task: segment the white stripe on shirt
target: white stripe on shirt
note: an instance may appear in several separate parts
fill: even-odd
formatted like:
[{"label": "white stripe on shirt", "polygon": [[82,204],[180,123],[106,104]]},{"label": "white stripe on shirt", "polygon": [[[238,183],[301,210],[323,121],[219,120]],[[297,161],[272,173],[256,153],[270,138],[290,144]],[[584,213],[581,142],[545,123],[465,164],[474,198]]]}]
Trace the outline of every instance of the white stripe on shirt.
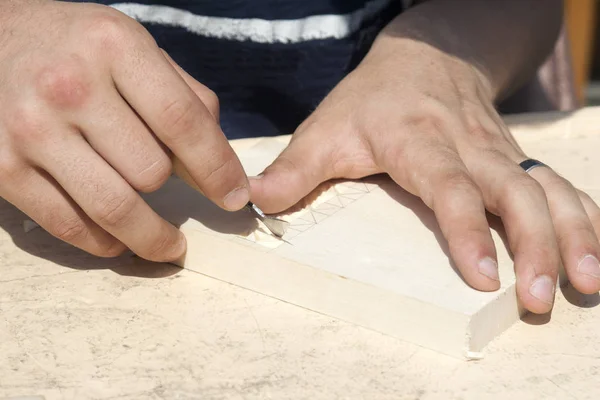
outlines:
[{"label": "white stripe on shirt", "polygon": [[[110,6],[143,23],[152,23],[183,28],[190,32],[206,37],[242,41],[250,41],[258,43],[295,43],[323,39],[341,39],[349,36],[357,31],[364,20],[378,14],[394,0],[373,0],[366,3],[365,7],[351,13],[339,15],[319,15],[293,20],[276,20],[231,18],[203,16],[194,14],[188,11],[166,6],[154,5],[145,5],[133,3],[118,3]],[[409,5],[413,0],[402,0],[405,6]]]}]

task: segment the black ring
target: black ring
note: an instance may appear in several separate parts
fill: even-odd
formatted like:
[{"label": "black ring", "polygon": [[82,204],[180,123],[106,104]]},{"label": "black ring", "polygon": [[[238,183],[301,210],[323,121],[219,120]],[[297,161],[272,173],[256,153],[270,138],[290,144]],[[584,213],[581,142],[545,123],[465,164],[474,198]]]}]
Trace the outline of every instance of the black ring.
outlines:
[{"label": "black ring", "polygon": [[548,167],[548,166],[540,161],[533,159],[528,159],[518,164],[525,172],[529,172],[533,169],[537,167]]}]

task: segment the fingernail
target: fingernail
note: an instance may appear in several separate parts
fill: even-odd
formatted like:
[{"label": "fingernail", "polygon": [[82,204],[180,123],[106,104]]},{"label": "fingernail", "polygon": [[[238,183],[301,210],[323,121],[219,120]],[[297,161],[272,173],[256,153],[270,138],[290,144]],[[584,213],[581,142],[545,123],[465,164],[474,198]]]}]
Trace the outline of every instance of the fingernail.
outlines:
[{"label": "fingernail", "polygon": [[248,203],[249,199],[249,193],[248,188],[244,186],[233,190],[224,198],[224,204],[225,208],[231,211],[236,211],[244,207]]},{"label": "fingernail", "polygon": [[582,258],[578,265],[577,270],[579,272],[597,279],[600,279],[600,264],[597,258],[591,255],[587,255]]},{"label": "fingernail", "polygon": [[555,289],[555,285],[553,279],[546,275],[541,275],[536,278],[532,284],[529,289],[529,293],[534,297],[543,302],[548,304],[552,304],[554,299]]},{"label": "fingernail", "polygon": [[499,281],[498,267],[496,262],[490,257],[485,257],[479,261],[478,265],[478,269],[480,273],[493,280]]}]

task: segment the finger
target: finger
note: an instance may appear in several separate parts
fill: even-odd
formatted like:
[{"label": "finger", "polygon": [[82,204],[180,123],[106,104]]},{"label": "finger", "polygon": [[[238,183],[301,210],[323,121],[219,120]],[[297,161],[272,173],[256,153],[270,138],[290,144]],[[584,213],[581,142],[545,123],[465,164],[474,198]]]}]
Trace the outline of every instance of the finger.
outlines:
[{"label": "finger", "polygon": [[181,257],[185,251],[185,239],[181,232],[158,216],[124,180],[121,176],[98,155],[77,132],[72,132],[68,135],[53,135],[60,140],[47,141],[44,153],[32,149],[32,155],[42,168],[48,171],[90,218],[138,255],[152,261],[172,261]]},{"label": "finger", "polygon": [[600,290],[600,266],[598,259],[600,252],[600,244],[588,215],[576,191],[571,184],[549,168],[536,168],[530,171],[530,175],[540,183],[545,191],[557,238],[563,264],[570,282],[578,291],[588,294],[595,293]]},{"label": "finger", "polygon": [[89,218],[58,185],[55,180],[43,172],[23,164],[16,167],[19,171],[18,178],[6,176],[1,177],[3,184],[0,190],[1,197],[17,207],[53,236],[96,256],[107,257],[117,256],[125,250],[125,246]]},{"label": "finger", "polygon": [[481,189],[487,210],[501,217],[507,234],[510,248],[514,256],[517,282],[517,293],[524,307],[534,313],[545,313],[550,311],[553,305],[559,267],[561,260],[553,225],[545,193],[541,185],[521,169],[518,164],[497,153],[479,150],[465,158],[469,170],[475,181]]},{"label": "finger", "polygon": [[167,52],[161,49],[164,56],[171,65],[200,99],[214,118],[217,123],[219,122],[220,110],[219,100],[217,96],[214,92],[204,85],[203,85],[195,79],[179,66],[170,56]]},{"label": "finger", "polygon": [[253,200],[265,213],[275,213],[283,211],[294,205],[312,191],[321,183],[334,177],[330,166],[333,158],[329,147],[326,142],[318,144],[314,142],[312,133],[307,132],[294,138],[285,150],[278,156],[274,162],[265,169],[261,175],[250,179]]},{"label": "finger", "polygon": [[135,189],[144,192],[151,192],[160,188],[170,176],[172,167],[170,159],[153,134],[137,115],[116,91],[110,90],[103,95],[97,97],[103,100],[96,102],[90,102],[90,110],[80,114],[86,117],[75,121],[75,123],[91,146],[99,154]]},{"label": "finger", "polygon": [[600,237],[600,209],[593,199],[586,193],[578,189],[575,189],[583,206],[594,228],[595,233],[596,237]]},{"label": "finger", "polygon": [[130,53],[124,53],[114,62],[112,74],[119,92],[163,143],[180,159],[198,186],[207,197],[220,206],[229,210],[239,210],[249,202],[248,181],[240,162],[214,118],[200,99],[190,88],[157,48],[148,47],[143,57]]},{"label": "finger", "polygon": [[[392,151],[388,152],[386,159],[382,160],[388,173],[400,186],[409,187],[433,210],[443,235],[447,241],[451,257],[467,283],[479,290],[490,291],[499,289],[500,283],[498,272],[496,251],[487,220],[482,196],[477,186],[470,177],[458,155],[454,150],[440,145],[432,146],[424,142],[412,145],[410,151],[403,149],[402,154]],[[409,176],[404,172],[408,170],[413,170]]]}]

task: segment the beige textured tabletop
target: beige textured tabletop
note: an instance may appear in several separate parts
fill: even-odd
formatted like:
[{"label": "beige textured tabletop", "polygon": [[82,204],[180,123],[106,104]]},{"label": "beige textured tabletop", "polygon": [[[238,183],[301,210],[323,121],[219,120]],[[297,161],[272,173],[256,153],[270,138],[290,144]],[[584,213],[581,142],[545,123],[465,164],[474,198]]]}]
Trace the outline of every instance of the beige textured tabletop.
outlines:
[{"label": "beige textured tabletop", "polygon": [[[0,201],[0,397],[43,395],[47,399],[434,399],[589,399],[600,397],[600,296],[580,296],[567,287],[560,293],[552,316],[527,316],[493,342],[486,350],[484,360],[467,362],[455,359],[340,321],[176,267],[146,263],[127,255],[115,260],[103,260],[88,256],[48,236],[40,228],[25,234],[23,227],[24,216],[5,203]],[[566,134],[560,128],[543,145],[525,128],[522,140],[532,156],[542,155],[547,162],[560,162],[568,154],[570,167],[561,172],[581,186],[597,189],[595,174],[600,170],[600,135]]]}]

